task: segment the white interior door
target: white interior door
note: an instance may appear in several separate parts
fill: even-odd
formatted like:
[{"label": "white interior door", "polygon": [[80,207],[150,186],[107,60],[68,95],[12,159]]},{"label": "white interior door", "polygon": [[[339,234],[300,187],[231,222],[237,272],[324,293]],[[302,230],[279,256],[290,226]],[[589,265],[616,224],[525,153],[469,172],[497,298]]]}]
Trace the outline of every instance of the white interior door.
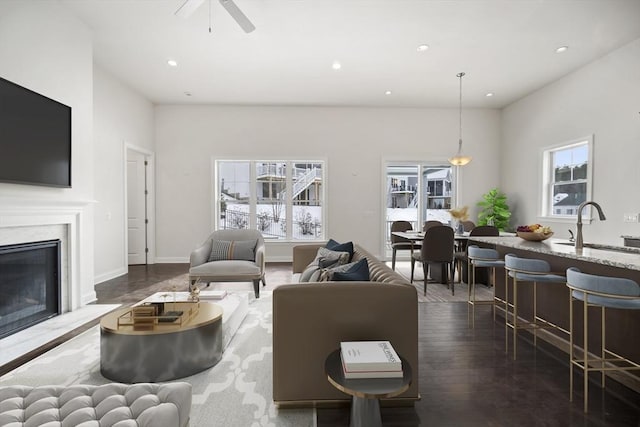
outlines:
[{"label": "white interior door", "polygon": [[139,152],[127,149],[127,210],[128,232],[128,265],[147,264],[146,253],[147,255],[146,216],[146,174],[145,155]]}]

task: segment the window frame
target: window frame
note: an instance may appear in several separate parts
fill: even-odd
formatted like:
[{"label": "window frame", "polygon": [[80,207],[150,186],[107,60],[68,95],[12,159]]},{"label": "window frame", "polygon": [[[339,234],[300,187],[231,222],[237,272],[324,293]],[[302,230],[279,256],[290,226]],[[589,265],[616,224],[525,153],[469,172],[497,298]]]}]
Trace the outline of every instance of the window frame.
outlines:
[{"label": "window frame", "polygon": [[[592,200],[593,176],[593,164],[594,142],[593,134],[550,146],[544,147],[541,150],[542,181],[541,179],[540,210],[539,217],[548,220],[554,220],[568,222],[574,222],[577,217],[577,212],[570,214],[556,214],[553,209],[553,186],[557,183],[554,178],[553,161],[553,153],[581,146],[586,144],[587,150],[587,164],[586,179],[567,182],[586,182],[586,200]],[[583,214],[583,222],[589,223],[591,219],[590,211]]]},{"label": "window frame", "polygon": [[261,183],[257,179],[256,166],[261,163],[284,163],[286,168],[285,189],[293,188],[293,173],[295,164],[321,164],[320,213],[320,235],[312,238],[304,239],[296,239],[293,234],[294,219],[293,212],[294,202],[292,198],[285,199],[286,225],[286,234],[284,238],[266,238],[267,242],[285,243],[316,242],[326,240],[328,222],[327,211],[327,160],[322,158],[311,160],[285,159],[279,158],[256,158],[252,159],[227,157],[223,158],[212,158],[212,190],[211,194],[212,218],[211,224],[213,230],[219,229],[221,216],[219,200],[222,194],[219,185],[219,164],[224,162],[237,163],[249,162],[249,221],[248,228],[257,230],[257,202],[257,185]]},{"label": "window frame", "polygon": [[388,167],[415,167],[417,180],[416,190],[421,200],[417,209],[416,226],[422,230],[422,225],[425,220],[425,208],[428,203],[428,197],[423,197],[426,184],[422,178],[425,168],[446,166],[450,168],[451,172],[450,190],[453,196],[449,196],[452,208],[459,206],[462,199],[462,193],[460,184],[463,172],[460,166],[453,166],[449,165],[448,159],[435,156],[428,160],[411,160],[391,158],[382,158],[381,165],[380,188],[382,192],[380,199],[381,218],[380,225],[380,231],[382,236],[380,249],[382,254],[389,256],[387,252],[390,241],[390,223],[387,218],[387,209]]}]

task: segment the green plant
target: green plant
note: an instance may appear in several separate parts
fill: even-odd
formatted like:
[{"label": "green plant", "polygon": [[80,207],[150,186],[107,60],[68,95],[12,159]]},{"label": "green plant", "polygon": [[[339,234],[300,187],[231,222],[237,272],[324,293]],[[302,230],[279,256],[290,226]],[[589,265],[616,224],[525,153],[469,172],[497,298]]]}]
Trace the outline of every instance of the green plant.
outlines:
[{"label": "green plant", "polygon": [[507,199],[506,195],[498,190],[497,188],[493,188],[482,196],[482,200],[476,204],[480,207],[480,211],[478,215],[478,225],[495,225],[499,230],[504,231],[509,225],[509,219],[512,216],[506,201]]}]

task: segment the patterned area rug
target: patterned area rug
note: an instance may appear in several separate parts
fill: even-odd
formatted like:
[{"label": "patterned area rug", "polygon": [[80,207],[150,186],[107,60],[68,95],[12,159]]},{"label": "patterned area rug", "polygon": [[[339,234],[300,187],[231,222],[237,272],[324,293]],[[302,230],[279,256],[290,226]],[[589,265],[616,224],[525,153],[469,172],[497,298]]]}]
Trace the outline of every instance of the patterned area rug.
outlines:
[{"label": "patterned area rug", "polygon": [[[450,289],[446,284],[432,282],[430,281],[427,286],[427,296],[424,295],[422,268],[417,265],[413,283],[418,292],[418,300],[420,303],[429,302],[466,302],[468,297],[468,288],[467,283],[454,282],[455,292],[453,296]],[[270,291],[281,285],[294,283],[292,276],[290,267],[288,267],[288,275],[281,271],[277,271],[269,275],[269,267],[267,270],[267,287],[261,287],[261,293],[265,291]],[[188,280],[188,274],[184,274],[157,284],[149,288],[147,292],[152,291],[168,290],[174,287],[179,290],[183,290],[187,286]],[[202,289],[213,290],[226,290],[230,292],[243,290],[252,292],[253,288],[250,282],[245,283],[239,282],[221,282],[217,283],[212,283],[206,288],[201,285]],[[476,300],[490,300],[493,296],[493,289],[481,284],[476,287]],[[396,263],[396,271],[407,279],[408,282],[410,275],[410,262],[401,261]],[[391,263],[387,262],[387,266],[391,267]]]},{"label": "patterned area rug", "polygon": [[[312,427],[316,421],[314,409],[293,409],[279,410],[274,406],[272,398],[272,303],[271,292],[265,291],[258,300],[251,301],[248,314],[225,351],[222,360],[215,366],[196,375],[178,380],[192,383],[193,391],[190,427],[229,426],[253,426]],[[32,385],[58,384],[62,385],[77,384],[103,384],[111,382],[100,374],[99,326],[89,330],[0,378],[0,386],[17,384]]]}]

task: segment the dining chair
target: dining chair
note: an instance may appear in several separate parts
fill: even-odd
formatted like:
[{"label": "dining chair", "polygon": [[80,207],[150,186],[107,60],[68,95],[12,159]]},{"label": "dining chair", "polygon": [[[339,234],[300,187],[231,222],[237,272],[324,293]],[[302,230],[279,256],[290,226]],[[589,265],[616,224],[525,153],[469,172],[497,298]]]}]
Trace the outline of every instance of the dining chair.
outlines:
[{"label": "dining chair", "polygon": [[419,249],[421,246],[419,242],[415,242],[415,243],[408,239],[398,236],[394,235],[393,232],[398,232],[413,231],[413,226],[409,221],[400,220],[392,222],[391,227],[391,236],[390,236],[392,251],[392,270],[395,270],[397,250],[410,250],[412,255],[414,249]]},{"label": "dining chair", "polygon": [[[469,283],[467,266],[468,260],[467,252],[465,243],[465,247],[456,251],[454,256],[455,260],[455,266],[457,270],[460,284],[461,282]],[[485,225],[475,227],[469,232],[469,237],[476,236],[499,236],[499,231],[497,227]],[[488,285],[486,274],[479,272],[476,278],[478,281],[483,282]]]},{"label": "dining chair", "polygon": [[443,225],[443,223],[439,221],[435,220],[428,220],[423,223],[423,232],[426,232],[427,229],[432,226],[439,225]]},{"label": "dining chair", "polygon": [[469,232],[473,230],[476,226],[474,222],[469,220],[464,220],[466,221],[461,221],[461,223],[463,226],[464,233],[465,232]]},{"label": "dining chair", "polygon": [[420,251],[416,251],[412,254],[411,267],[411,281],[413,283],[415,263],[417,261],[422,263],[424,278],[424,293],[426,296],[429,271],[429,264],[444,264],[447,268],[445,275],[445,279],[454,296],[454,286],[453,282],[454,266],[453,250],[454,248],[454,232],[451,227],[440,224],[441,225],[430,225],[425,232],[425,234]]}]

